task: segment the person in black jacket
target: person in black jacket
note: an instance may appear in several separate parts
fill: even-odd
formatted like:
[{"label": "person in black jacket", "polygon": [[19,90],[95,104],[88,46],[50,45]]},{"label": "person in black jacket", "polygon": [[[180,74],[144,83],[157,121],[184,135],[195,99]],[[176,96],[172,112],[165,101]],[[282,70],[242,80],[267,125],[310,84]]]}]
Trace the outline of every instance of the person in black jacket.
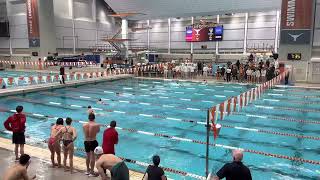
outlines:
[{"label": "person in black jacket", "polygon": [[64,78],[65,74],[65,70],[64,66],[61,66],[60,69],[60,74],[62,77],[62,81],[60,81],[60,84],[65,84],[65,79]]},{"label": "person in black jacket", "polygon": [[241,162],[243,158],[243,152],[240,150],[234,150],[233,153],[233,162],[229,163],[227,163],[217,172],[217,176],[213,179],[215,180],[219,180],[225,178],[228,180],[252,180],[251,172],[250,171],[248,167],[247,167]]},{"label": "person in black jacket", "polygon": [[145,174],[143,178],[143,180],[165,180],[167,179],[162,168],[159,167],[160,161],[160,157],[158,155],[154,155],[152,159],[153,159],[153,164],[155,165],[150,165],[147,169]]}]

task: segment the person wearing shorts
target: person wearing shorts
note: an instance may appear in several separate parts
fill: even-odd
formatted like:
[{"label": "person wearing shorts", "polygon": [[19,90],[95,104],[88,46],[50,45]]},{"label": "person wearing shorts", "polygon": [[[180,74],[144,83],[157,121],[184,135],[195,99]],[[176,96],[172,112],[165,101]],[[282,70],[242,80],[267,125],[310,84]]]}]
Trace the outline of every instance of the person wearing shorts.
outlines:
[{"label": "person wearing shorts", "polygon": [[97,147],[94,151],[95,154],[97,159],[96,166],[96,167],[98,170],[98,172],[101,177],[101,179],[108,179],[107,176],[107,170],[110,172],[111,176],[111,180],[129,180],[129,170],[124,161],[118,157],[112,154],[103,154],[103,150],[102,147]]},{"label": "person wearing shorts", "polygon": [[4,123],[4,126],[7,130],[12,132],[13,133],[12,138],[12,143],[15,144],[15,150],[14,148],[16,159],[17,160],[19,160],[19,155],[18,151],[20,146],[20,155],[23,155],[24,153],[25,135],[25,128],[26,118],[25,114],[22,113],[23,109],[23,106],[17,106],[16,109],[16,113],[8,118]]},{"label": "person wearing shorts", "polygon": [[88,118],[89,120],[89,122],[83,125],[83,130],[85,138],[84,145],[86,153],[86,164],[87,170],[86,175],[93,176],[95,176],[94,169],[95,161],[95,157],[93,152],[98,145],[98,143],[96,139],[96,136],[100,130],[100,125],[95,122],[95,115],[93,114],[89,114]]}]

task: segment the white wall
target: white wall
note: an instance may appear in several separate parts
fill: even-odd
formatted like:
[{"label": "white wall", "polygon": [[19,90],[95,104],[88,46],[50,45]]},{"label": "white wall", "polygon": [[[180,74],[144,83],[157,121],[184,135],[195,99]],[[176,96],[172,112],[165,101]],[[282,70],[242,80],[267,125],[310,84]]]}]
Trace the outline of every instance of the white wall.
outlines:
[{"label": "white wall", "polygon": [[[101,0],[74,0],[73,6],[74,8],[74,24],[75,30],[76,48],[88,48],[97,44],[104,44],[105,42],[101,41],[102,37],[106,36],[110,36],[114,35],[119,28],[114,18],[108,16],[108,12],[105,3]],[[55,0],[55,7],[54,5],[55,13],[56,35],[57,41],[57,48],[73,48],[73,32],[72,9],[72,0]]]},{"label": "white wall", "polygon": [[[28,40],[28,32],[26,20],[26,5],[24,0],[7,0],[7,10],[10,26],[10,34],[13,48],[27,48],[29,47]],[[0,38],[0,48],[9,49],[10,39],[8,38]]]},{"label": "white wall", "polygon": [[[274,44],[276,36],[276,18],[277,16],[276,11],[270,11],[266,12],[249,13],[248,17],[247,48],[258,47],[260,48],[265,47],[274,47]],[[221,15],[218,22],[224,26],[224,37],[222,42],[219,42],[219,51],[231,51],[242,52],[244,47],[245,31],[245,23],[246,19],[244,13],[238,13],[232,16]],[[174,50],[190,50],[190,43],[185,41],[185,27],[191,25],[191,17],[181,19],[171,18],[171,49]],[[168,19],[157,20],[150,20],[150,26],[153,28],[150,30],[150,48],[160,49],[164,50],[168,48]],[[129,33],[130,38],[137,39],[131,43],[132,46],[143,46],[147,47],[147,30],[142,31],[132,32]],[[200,50],[202,45],[206,45],[208,49],[207,51],[215,52],[216,42],[193,42],[194,50]],[[194,23],[199,23],[201,18],[211,22],[217,22],[217,16],[209,16],[205,17],[194,17]],[[143,27],[147,26],[146,20],[142,20],[140,21],[133,21],[130,23],[130,27]]]},{"label": "white wall", "polygon": [[[112,36],[119,30],[119,26],[113,17],[109,17],[107,7],[104,0],[53,0],[54,19],[54,23],[56,38],[55,36],[56,41],[52,40],[51,42],[59,49],[64,48],[73,48],[73,22],[74,22],[76,41],[76,48],[88,48],[97,44],[107,44],[100,39],[106,36]],[[12,45],[13,48],[29,48],[28,39],[28,35],[25,0],[5,0],[7,3],[7,7],[10,24],[10,30]],[[0,49],[9,49],[10,38],[0,38]],[[74,7],[74,13],[71,11]],[[74,15],[74,21],[72,20]]]}]

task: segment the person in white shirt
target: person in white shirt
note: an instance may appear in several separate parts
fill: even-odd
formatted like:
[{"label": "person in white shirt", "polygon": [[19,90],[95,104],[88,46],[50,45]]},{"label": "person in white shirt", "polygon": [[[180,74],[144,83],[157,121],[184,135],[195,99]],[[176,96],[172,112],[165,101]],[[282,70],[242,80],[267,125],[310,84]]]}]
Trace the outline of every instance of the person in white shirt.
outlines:
[{"label": "person in white shirt", "polygon": [[249,67],[246,72],[247,76],[247,81],[250,82],[251,82],[251,79],[252,71]]},{"label": "person in white shirt", "polygon": [[261,82],[261,73],[259,69],[257,69],[256,72],[255,76],[256,74],[256,82],[259,83]]},{"label": "person in white shirt", "polygon": [[164,67],[164,78],[168,78],[168,66],[166,64]]},{"label": "person in white shirt", "polygon": [[255,83],[256,79],[256,69],[254,69],[252,70],[251,79],[252,83]]},{"label": "person in white shirt", "polygon": [[208,68],[209,67],[205,66],[203,68],[203,73],[204,77],[207,77],[208,75]]},{"label": "person in white shirt", "polygon": [[230,82],[231,80],[231,74],[232,70],[231,70],[230,66],[229,66],[226,71],[226,74],[227,82]]},{"label": "person in white shirt", "polygon": [[261,71],[261,81],[263,84],[266,80],[266,68],[263,68]]}]

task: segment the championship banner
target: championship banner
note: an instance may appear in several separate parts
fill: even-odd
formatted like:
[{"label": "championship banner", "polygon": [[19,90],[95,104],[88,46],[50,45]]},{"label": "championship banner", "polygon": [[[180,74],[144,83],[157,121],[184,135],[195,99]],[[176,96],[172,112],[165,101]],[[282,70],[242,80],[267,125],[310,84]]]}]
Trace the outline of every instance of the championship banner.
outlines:
[{"label": "championship banner", "polygon": [[311,34],[312,24],[314,20],[312,15],[313,11],[313,5],[314,0],[282,0],[281,23],[281,27],[280,40],[281,44],[308,44],[311,42],[312,32]]},{"label": "championship banner", "polygon": [[28,33],[29,43],[29,47],[40,47],[40,34],[39,23],[38,4],[38,0],[28,0],[26,1],[27,9],[27,19]]},{"label": "championship banner", "polygon": [[281,28],[284,29],[311,29],[313,19],[312,16],[313,4],[313,0],[282,0],[281,23]]}]

